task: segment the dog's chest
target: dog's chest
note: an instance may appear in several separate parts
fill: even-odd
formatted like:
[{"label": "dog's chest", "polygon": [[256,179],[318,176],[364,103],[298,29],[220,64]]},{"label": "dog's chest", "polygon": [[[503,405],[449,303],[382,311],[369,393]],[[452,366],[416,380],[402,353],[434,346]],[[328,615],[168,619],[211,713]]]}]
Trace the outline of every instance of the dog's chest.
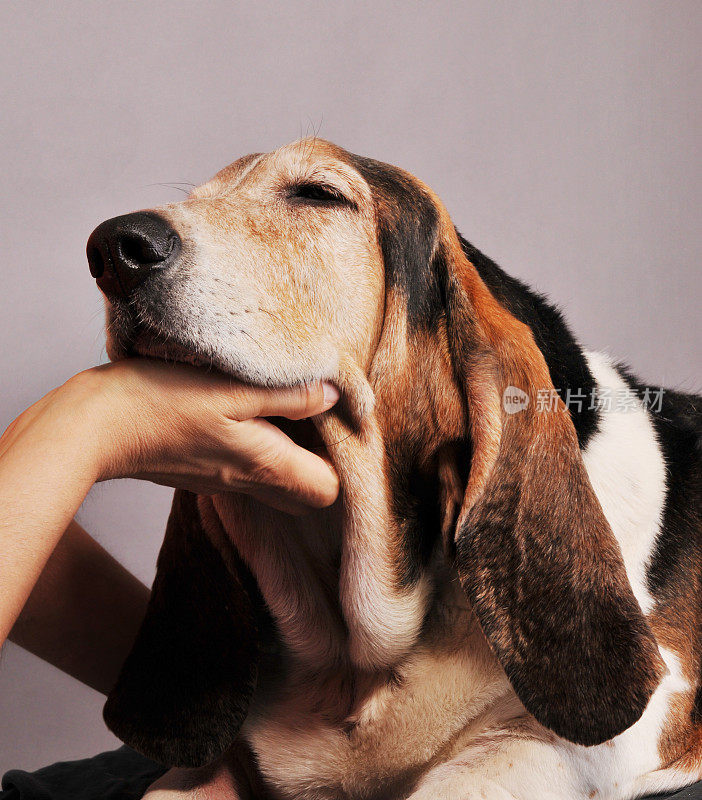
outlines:
[{"label": "dog's chest", "polygon": [[381,798],[389,800],[406,792],[438,757],[450,756],[451,746],[459,733],[488,706],[510,690],[504,674],[498,667],[480,631],[472,628],[470,616],[464,611],[455,610],[453,632],[445,631],[439,643],[430,635],[399,669],[396,680],[381,682],[353,707],[351,714],[339,724],[330,723],[316,708],[319,698],[314,686],[302,683],[283,691],[283,698],[249,717],[243,732],[256,754],[262,774],[275,793],[285,798],[335,798]]}]

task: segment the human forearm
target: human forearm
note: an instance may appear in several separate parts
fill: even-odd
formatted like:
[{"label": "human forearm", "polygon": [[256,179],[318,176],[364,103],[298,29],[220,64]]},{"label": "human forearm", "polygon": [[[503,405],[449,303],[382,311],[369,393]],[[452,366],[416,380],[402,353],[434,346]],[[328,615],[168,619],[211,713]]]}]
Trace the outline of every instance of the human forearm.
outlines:
[{"label": "human forearm", "polygon": [[114,683],[119,669],[131,647],[146,608],[149,591],[76,523],[72,521],[48,560],[10,634],[9,639],[100,692],[107,693]]},{"label": "human forearm", "polygon": [[92,439],[93,422],[89,410],[93,401],[88,386],[82,387],[74,378],[74,383],[56,389],[25,412],[11,425],[0,440],[0,644],[4,641],[31,592],[49,557],[97,477],[98,465]]}]

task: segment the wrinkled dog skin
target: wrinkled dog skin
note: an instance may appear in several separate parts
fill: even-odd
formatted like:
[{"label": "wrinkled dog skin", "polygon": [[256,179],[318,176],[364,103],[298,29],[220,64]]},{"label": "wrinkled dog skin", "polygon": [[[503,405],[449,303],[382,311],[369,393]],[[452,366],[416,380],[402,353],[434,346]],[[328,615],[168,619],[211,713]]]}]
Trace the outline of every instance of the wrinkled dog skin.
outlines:
[{"label": "wrinkled dog skin", "polygon": [[[466,800],[470,798],[629,798],[686,785],[700,776],[698,582],[702,574],[699,398],[667,391],[655,411],[637,400],[629,410],[564,406],[567,392],[639,391],[637,381],[602,355],[581,350],[557,311],[460,237],[441,202],[425,184],[401,170],[314,139],[237,160],[181,202],[103,223],[88,243],[91,267],[108,299],[108,351],[111,358],[145,355],[209,365],[247,383],[285,387],[323,378],[340,388],[341,402],[312,422],[341,479],[342,495],[334,506],[296,519],[242,496],[176,493],[147,617],[104,712],[109,725],[127,744],[173,768],[146,796],[156,798],[294,798],[298,800]],[[528,400],[516,414],[502,402],[513,386]],[[557,389],[561,397],[544,411],[537,399]]]}]

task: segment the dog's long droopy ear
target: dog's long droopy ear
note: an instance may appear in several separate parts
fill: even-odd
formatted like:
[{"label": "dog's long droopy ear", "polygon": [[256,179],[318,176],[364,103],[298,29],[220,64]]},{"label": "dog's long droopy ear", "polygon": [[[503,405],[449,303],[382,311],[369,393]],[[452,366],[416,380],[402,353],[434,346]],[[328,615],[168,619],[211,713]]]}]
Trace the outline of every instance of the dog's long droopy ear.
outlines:
[{"label": "dog's long droopy ear", "polygon": [[[489,290],[465,255],[455,229],[443,218],[435,258],[443,278],[450,352],[455,370],[465,393],[473,449],[471,469],[456,528],[455,555],[460,579],[485,634],[521,701],[539,722],[566,739],[586,746],[601,743],[624,731],[640,717],[665,670],[656,643],[629,584],[619,547],[586,474],[571,416],[561,401],[551,410],[539,411],[539,390],[556,395],[547,365],[528,327],[509,312]],[[529,398],[517,413],[506,413],[505,401]]]},{"label": "dog's long droopy ear", "polygon": [[257,622],[258,588],[245,566],[238,560],[228,565],[202,529],[196,496],[185,491],[176,491],[147,612],[133,648],[105,705],[104,716],[109,728],[128,745],[147,756],[169,766],[196,767],[212,762],[231,746],[246,715],[256,680],[259,653]]}]

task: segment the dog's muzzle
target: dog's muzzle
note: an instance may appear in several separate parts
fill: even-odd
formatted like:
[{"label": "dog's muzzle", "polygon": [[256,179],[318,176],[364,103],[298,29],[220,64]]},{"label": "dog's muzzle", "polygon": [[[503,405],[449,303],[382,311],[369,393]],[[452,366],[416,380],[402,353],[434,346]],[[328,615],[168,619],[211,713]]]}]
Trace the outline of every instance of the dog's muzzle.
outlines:
[{"label": "dog's muzzle", "polygon": [[153,212],[137,212],[110,219],[100,224],[89,237],[86,250],[91,274],[97,281],[98,286],[108,299],[121,296],[126,298],[155,271],[164,269],[175,261],[181,249],[181,239],[165,218]]}]

